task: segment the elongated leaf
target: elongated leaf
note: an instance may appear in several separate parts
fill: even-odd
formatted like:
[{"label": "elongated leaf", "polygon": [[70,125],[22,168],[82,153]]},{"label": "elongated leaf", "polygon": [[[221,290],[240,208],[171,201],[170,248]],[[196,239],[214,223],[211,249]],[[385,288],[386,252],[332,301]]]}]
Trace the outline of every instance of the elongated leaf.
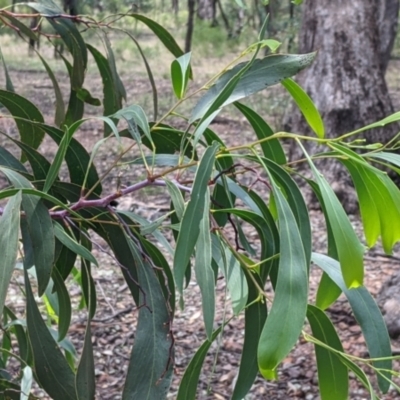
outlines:
[{"label": "elongated leaf", "polygon": [[141,289],[139,296],[141,304],[134,344],[128,369],[126,381],[123,393],[123,400],[138,399],[149,400],[166,398],[172,376],[173,356],[174,352],[172,336],[170,330],[171,317],[168,311],[165,299],[158,280],[149,262],[143,260],[133,242],[129,243],[136,262],[140,265],[138,269],[138,276]]},{"label": "elongated leaf", "polygon": [[43,57],[42,57],[38,51],[37,54],[42,62],[50,79],[52,82],[55,94],[56,100],[56,107],[54,123],[58,126],[62,126],[61,125],[65,118],[65,106],[63,98],[57,79],[49,65]]},{"label": "elongated leaf", "polygon": [[153,143],[150,131],[148,120],[146,115],[141,107],[137,105],[131,105],[133,106],[126,107],[110,116],[117,119],[125,119],[128,123],[129,128],[128,128],[132,135],[132,137],[140,143],[141,142],[140,135],[138,128],[139,126],[141,130],[150,142]]},{"label": "elongated leaf", "polygon": [[[29,238],[32,244],[34,263],[37,275],[38,281],[39,294],[42,295],[46,288],[50,279],[54,258],[55,245],[53,228],[51,219],[48,211],[41,199],[35,196],[23,194],[22,199],[22,207],[26,214],[26,220]],[[30,182],[14,171],[1,167],[0,169],[13,184],[17,188],[31,188]],[[24,242],[24,234],[23,239]]]},{"label": "elongated leaf", "polygon": [[141,243],[151,259],[153,264],[158,268],[154,269],[161,286],[164,296],[166,302],[169,302],[169,306],[172,314],[174,313],[176,304],[175,299],[175,285],[172,272],[169,264],[159,249],[155,245],[141,237]]},{"label": "elongated leaf", "polygon": [[[346,400],[348,397],[348,372],[347,368],[336,355],[336,354],[323,347],[319,346],[315,343],[315,349],[317,361],[318,377],[318,382],[320,390],[321,400]],[[307,317],[311,327],[314,337],[320,341],[337,350],[343,352],[343,347],[332,323],[323,311],[316,307],[308,304],[307,313]]]},{"label": "elongated leaf", "polygon": [[238,315],[244,308],[247,303],[248,297],[248,289],[246,277],[239,262],[235,257],[231,250],[214,234],[212,236],[212,256],[225,278],[232,303],[232,308],[235,315]]},{"label": "elongated leaf", "polygon": [[23,377],[21,381],[21,393],[20,400],[28,400],[30,396],[30,393],[33,381],[32,370],[29,366],[25,366],[23,370]]},{"label": "elongated leaf", "polygon": [[308,95],[293,79],[288,78],[281,81],[281,83],[286,89],[290,94],[296,103],[307,122],[311,128],[316,134],[319,138],[324,138],[325,134],[325,130],[323,122],[321,117],[316,107],[311,99]]},{"label": "elongated leaf", "polygon": [[144,23],[154,32],[164,45],[175,57],[179,57],[184,54],[172,35],[162,26],[156,22],[140,14],[131,13],[130,16]]},{"label": "elongated leaf", "polygon": [[[95,400],[95,367],[91,331],[91,316],[89,315],[86,328],[83,348],[81,357],[76,374],[76,384],[77,400]],[[88,292],[87,299],[89,299],[88,304],[88,309],[92,309],[91,298],[92,300],[91,286],[88,284]],[[90,271],[86,269],[84,263],[83,265],[87,276],[89,275]]]},{"label": "elongated leaf", "polygon": [[216,142],[206,150],[200,162],[195,178],[190,200],[185,210],[181,223],[181,228],[178,236],[174,258],[174,273],[175,281],[179,291],[182,293],[183,289],[183,280],[187,266],[196,243],[200,232],[199,224],[203,215],[199,210],[204,210],[205,194],[207,190],[208,183],[213,167],[216,153],[219,146]]},{"label": "elongated leaf", "polygon": [[58,305],[59,308],[58,313],[59,326],[58,327],[58,342],[60,342],[64,339],[67,334],[70,325],[71,319],[71,303],[69,295],[63,279],[59,272],[58,272],[57,268],[53,268],[52,274],[52,278],[54,283],[54,288],[57,293]]},{"label": "elongated leaf", "polygon": [[367,130],[375,128],[382,127],[390,123],[396,122],[400,120],[400,111],[399,111],[379,121],[356,130],[349,133],[349,135],[353,135],[357,133],[360,133]]},{"label": "elongated leaf", "polygon": [[9,152],[9,151],[2,147],[0,147],[0,165],[3,166],[7,167],[16,171],[26,176],[28,173],[26,169],[22,163]]},{"label": "elongated leaf", "polygon": [[[343,292],[346,296],[352,308],[354,315],[362,330],[368,349],[371,358],[378,358],[391,357],[391,347],[386,325],[379,309],[374,299],[365,287],[361,286],[355,289],[348,289],[341,274],[339,265],[337,261],[321,254],[313,253],[312,258],[313,262],[323,269]],[[392,368],[392,362],[389,360],[377,361],[374,365],[387,371],[383,374],[390,380],[390,374],[389,372]],[[378,382],[380,388],[384,394],[389,390],[390,384],[387,380],[378,375]]]},{"label": "elongated leaf", "polygon": [[306,314],[308,290],[308,266],[300,233],[293,213],[281,191],[270,174],[270,178],[277,206],[280,242],[280,255],[279,268],[275,291],[275,297],[268,317],[261,334],[258,349],[258,362],[261,373],[265,378],[270,379],[276,377],[276,367],[288,353],[296,342],[303,326]]},{"label": "elongated leaf", "polygon": [[[69,141],[69,145],[65,156],[65,160],[67,164],[70,176],[71,182],[81,186],[84,181],[87,169],[89,168],[89,172],[87,176],[87,187],[91,188],[95,185],[94,193],[98,195],[101,193],[102,189],[97,172],[94,166],[90,164],[90,156],[83,146],[76,140],[73,138]],[[64,135],[64,132],[56,128],[42,124],[42,128],[59,146]]]},{"label": "elongated leaf", "polygon": [[256,301],[259,297],[259,293],[253,282],[247,277],[247,281],[249,288],[248,306],[245,311],[245,325],[244,342],[238,375],[232,396],[232,400],[243,400],[256,379],[258,371],[257,356],[257,351],[259,339],[264,325],[267,318],[267,307],[262,301]]},{"label": "elongated leaf", "polygon": [[35,180],[45,180],[47,176],[48,172],[50,168],[50,162],[41,154],[36,150],[32,148],[28,145],[24,143],[17,140],[10,139],[16,144],[17,144],[24,153],[24,155],[28,161],[31,166],[32,170]]},{"label": "elongated leaf", "polygon": [[[277,83],[284,79],[292,76],[306,67],[311,64],[315,57],[315,53],[301,55],[271,55],[263,58],[255,60],[254,64],[243,75],[231,94],[220,106],[222,107],[249,96]],[[230,70],[224,73],[200,100],[197,104],[191,116],[190,121],[194,121],[204,116],[209,110],[211,106],[227,84],[247,63],[240,63]]]},{"label": "elongated leaf", "polygon": [[91,331],[90,322],[90,318],[87,323],[84,342],[83,349],[79,365],[78,366],[76,376],[76,382],[77,400],[90,400],[95,399],[95,368],[93,352]]},{"label": "elongated leaf", "polygon": [[[118,95],[118,91],[116,89],[116,84],[108,61],[97,49],[90,45],[86,44],[87,48],[89,49],[93,56],[96,62],[102,78],[103,86],[103,102],[104,110],[103,115],[107,116],[116,112],[122,108],[122,98]],[[106,123],[104,126],[105,132],[105,137],[111,132],[109,127]]]},{"label": "elongated leaf", "polygon": [[[251,125],[259,140],[262,140],[274,134],[272,130],[269,126],[260,115],[250,108],[238,102],[233,103],[246,118]],[[265,157],[272,160],[278,164],[286,164],[286,157],[282,147],[278,139],[273,139],[260,143],[261,148]]]},{"label": "elongated leaf", "polygon": [[43,190],[44,192],[48,192],[57,178],[60,169],[63,162],[71,140],[74,133],[74,129],[67,129],[59,145],[57,152],[49,170],[46,178]]},{"label": "elongated leaf", "polygon": [[54,231],[56,238],[65,246],[74,252],[78,255],[86,259],[94,264],[98,266],[97,260],[96,259],[89,250],[77,242],[66,233],[59,223],[53,220]]},{"label": "elongated leaf", "polygon": [[84,112],[84,101],[79,98],[78,94],[78,90],[74,88],[72,84],[73,72],[73,68],[69,61],[62,55],[61,56],[67,69],[71,83],[71,86],[67,110],[63,124],[60,125],[64,125],[69,126],[76,121],[82,119]]},{"label": "elongated leaf", "polygon": [[316,168],[307,153],[305,153],[317,183],[319,187],[326,211],[326,215],[332,231],[344,280],[349,288],[356,288],[363,284],[364,271],[363,264],[363,256],[365,249],[361,244],[342,206],[332,188],[326,180]]},{"label": "elongated leaf", "polygon": [[0,252],[2,259],[0,271],[0,315],[2,315],[9,284],[16,263],[18,248],[19,227],[20,219],[20,208],[22,197],[20,192],[11,197],[4,209],[3,214],[0,218]]},{"label": "elongated leaf", "polygon": [[210,340],[205,341],[198,350],[190,362],[185,372],[180,384],[179,389],[176,400],[196,400],[196,395],[198,382],[202,368],[203,363],[209,349],[213,342],[217,337],[220,333],[224,326],[220,326],[217,330],[214,331],[212,336]]},{"label": "elongated leaf", "polygon": [[25,271],[25,283],[27,302],[27,326],[34,357],[36,377],[42,386],[51,397],[63,400],[76,400],[74,379],[74,375],[67,362],[53,338],[41,316],[35,301],[31,288],[27,271]]},{"label": "elongated leaf", "polygon": [[22,142],[35,149],[38,148],[45,134],[36,126],[30,124],[27,120],[31,120],[37,122],[44,122],[43,116],[35,105],[23,97],[15,93],[3,90],[0,90],[0,103],[6,107],[15,119],[20,135]]},{"label": "elongated leaf", "polygon": [[215,310],[215,279],[213,270],[211,265],[212,257],[211,245],[210,224],[209,218],[210,198],[209,190],[206,189],[204,202],[203,215],[200,224],[200,230],[196,245],[195,269],[196,279],[200,289],[202,298],[202,306],[205,329],[208,339],[211,340],[213,329]]},{"label": "elongated leaf", "polygon": [[[8,69],[0,47],[0,57],[3,65],[6,83],[6,90],[10,92],[14,92],[14,87],[10,77],[9,74]],[[11,17],[18,22],[16,23],[20,25],[27,27],[26,26],[15,18]],[[27,28],[30,33],[31,31]]]},{"label": "elongated leaf", "polygon": [[174,91],[177,98],[181,99],[185,96],[189,77],[191,52],[190,52],[173,61],[171,65],[171,77]]}]

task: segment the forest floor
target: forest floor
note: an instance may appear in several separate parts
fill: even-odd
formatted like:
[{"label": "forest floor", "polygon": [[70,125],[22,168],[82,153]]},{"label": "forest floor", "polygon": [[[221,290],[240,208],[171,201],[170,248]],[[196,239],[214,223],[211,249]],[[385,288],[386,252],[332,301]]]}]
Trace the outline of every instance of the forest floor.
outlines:
[{"label": "forest floor", "polygon": [[[103,251],[95,249],[100,268],[93,270],[99,302],[92,329],[96,368],[97,390],[96,398],[103,400],[118,400],[121,396],[131,348],[134,339],[137,311],[119,269],[104,248],[104,242],[96,238]],[[270,383],[258,377],[246,400],[264,399],[304,399],[311,400],[318,399],[318,381],[313,346],[301,338],[294,350],[286,357],[279,369],[279,380]],[[230,320],[217,344],[212,346],[206,360],[198,391],[198,400],[229,399],[234,383],[241,352],[244,324],[243,315]],[[191,282],[185,293],[185,309],[177,312],[173,325],[176,347],[174,376],[169,398],[174,399],[177,393],[177,386],[193,354],[205,340],[201,309],[201,296],[195,282]],[[52,123],[54,109],[54,96],[51,84],[44,72],[11,69],[10,73],[17,93],[27,96],[40,108],[47,122]],[[363,357],[366,352],[365,342],[345,298],[341,297],[327,312],[335,325],[342,340],[345,351],[353,355]],[[395,251],[392,258],[385,256],[379,247],[368,252],[365,259],[366,276],[364,285],[376,296],[383,282],[391,276],[400,264],[400,247]],[[119,209],[131,209],[149,219],[153,219],[169,206],[167,198],[162,190],[151,188],[142,191],[120,202]],[[251,133],[243,119],[229,115],[211,126],[231,145],[247,138]],[[102,137],[102,125],[99,121],[91,120],[84,125],[75,136],[89,151]],[[326,252],[325,223],[320,211],[310,211],[312,225],[314,251]],[[135,181],[143,172],[129,167],[118,171],[103,182],[104,193],[111,193],[117,188],[117,180],[122,180],[125,185]],[[76,310],[69,334],[79,353],[85,330],[86,314]],[[217,288],[218,300],[217,324],[232,316],[223,281],[219,279]],[[99,170],[103,172],[117,153],[117,144],[111,141],[99,150],[96,161]],[[149,87],[145,79],[126,84],[130,98],[143,95],[149,96]],[[24,311],[24,303],[18,284],[13,284],[8,300],[16,313]],[[359,382],[352,378],[349,399],[358,400],[367,399],[368,395]],[[320,277],[320,271],[314,266],[311,270],[310,289],[311,302]],[[49,140],[45,140],[41,148],[44,154],[51,160],[57,147]],[[101,80],[94,78],[88,81],[93,95],[101,97]],[[14,124],[9,120],[2,120],[0,129],[10,134],[15,134]],[[161,94],[170,90],[170,83],[165,79],[156,81]],[[71,290],[75,307],[79,302],[81,293],[72,285]],[[362,231],[358,216],[352,216],[351,220],[360,236]],[[400,394],[392,391],[382,399],[393,400],[400,398]],[[393,93],[397,111],[400,109],[400,92]],[[91,108],[87,110],[88,116],[94,116],[97,110]],[[400,341],[392,341],[393,348],[400,348]],[[62,91],[69,92],[66,78]],[[395,361],[394,370],[400,371],[399,363]],[[400,63],[396,62],[395,69],[400,70]],[[0,137],[0,146],[5,139]]]}]

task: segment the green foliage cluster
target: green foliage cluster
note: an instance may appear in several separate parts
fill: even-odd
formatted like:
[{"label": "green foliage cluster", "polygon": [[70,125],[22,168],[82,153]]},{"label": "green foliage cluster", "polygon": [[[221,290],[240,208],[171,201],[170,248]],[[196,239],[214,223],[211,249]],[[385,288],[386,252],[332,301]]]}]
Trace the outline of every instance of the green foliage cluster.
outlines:
[{"label": "green foliage cluster", "polygon": [[[362,131],[400,120],[400,112],[359,130],[331,139],[325,138],[324,124],[309,96],[290,78],[312,62],[316,54],[259,56],[262,47],[276,51],[277,41],[265,39],[264,25],[257,41],[238,56],[231,64],[199,89],[189,92],[193,73],[190,54],[184,54],[172,35],[159,24],[139,13],[126,16],[146,25],[176,59],[171,66],[171,83],[178,102],[164,115],[159,116],[156,83],[146,58],[142,55],[153,93],[153,114],[151,119],[138,104],[125,104],[126,94],[107,35],[103,37],[105,54],[85,41],[73,20],[61,16],[62,11],[50,0],[26,4],[44,16],[64,42],[71,58],[63,58],[71,82],[68,103],[64,103],[58,81],[45,59],[40,58],[52,82],[56,97],[54,124],[47,124],[37,106],[15,92],[6,70],[6,89],[0,90],[0,102],[16,122],[20,139],[2,135],[21,149],[22,157],[18,159],[4,147],[0,147],[0,171],[9,184],[0,190],[0,199],[8,203],[0,211],[0,306],[3,332],[0,361],[0,389],[10,399],[35,398],[30,392],[33,380],[54,399],[95,399],[95,364],[90,325],[96,311],[96,291],[91,268],[99,265],[92,251],[92,233],[100,235],[108,244],[120,268],[138,311],[135,336],[122,399],[165,399],[172,379],[174,360],[173,320],[177,301],[184,307],[184,290],[193,268],[201,293],[206,340],[191,360],[181,381],[177,400],[195,399],[198,381],[207,351],[229,321],[214,329],[216,301],[215,290],[217,277],[224,276],[234,315],[245,314],[244,346],[232,399],[244,399],[259,372],[266,379],[276,379],[279,366],[301,336],[315,345],[321,399],[347,399],[349,374],[351,370],[375,400],[377,396],[362,366],[367,365],[375,371],[381,392],[388,392],[391,381],[392,358],[389,337],[379,309],[363,283],[363,255],[365,250],[330,185],[314,165],[314,160],[326,156],[340,160],[348,170],[357,191],[367,245],[373,247],[380,237],[387,253],[400,238],[400,192],[384,172],[376,168],[377,163],[398,171],[400,156],[390,151],[397,143],[397,136],[386,144],[366,145],[358,138]],[[288,164],[281,140],[293,140],[300,146],[310,139],[326,146],[327,152],[312,156],[304,150],[304,159],[314,175],[308,182],[323,208],[328,234],[328,255],[314,253],[308,210],[303,196],[292,176],[297,168]],[[273,131],[261,116],[238,101],[280,82],[299,107],[316,136]],[[121,158],[134,145],[141,155],[131,163],[144,170],[145,178],[110,194],[103,191],[102,179],[93,162],[99,149],[111,136],[121,142]],[[343,293],[347,298],[364,335],[371,358],[363,360],[345,353],[338,335],[325,310]],[[133,212],[117,210],[112,202],[150,187],[162,187],[170,200],[170,210],[151,223]],[[213,119],[229,104],[249,122],[254,132],[254,140],[231,148],[209,127]],[[73,274],[81,286],[87,314],[86,332],[79,357],[67,339],[73,311],[66,279]],[[84,122],[84,104],[101,104],[105,136],[89,152],[73,137]],[[15,267],[21,265],[24,275],[25,315],[16,315],[5,300]],[[103,99],[95,99],[84,86],[90,53],[103,81]],[[309,303],[309,268],[321,268],[323,273],[315,303]],[[37,37],[19,21],[24,16],[0,10],[0,15],[24,37]],[[243,172],[251,172],[255,180],[269,187],[269,198],[262,198],[255,186],[243,186],[240,179]],[[37,149],[46,135],[56,143],[59,148],[50,163]],[[198,93],[203,93],[190,115],[179,115],[179,106]],[[243,229],[243,221],[258,233],[260,252],[256,252]],[[20,366],[20,376],[14,380],[6,370],[12,357]],[[89,19],[81,22],[100,31],[114,28]],[[62,164],[67,164],[69,180],[59,178]],[[264,290],[269,281],[274,289],[273,301]],[[173,124],[177,118],[186,125],[185,131]],[[168,242],[164,231],[171,231],[175,243]],[[123,148],[121,137],[131,140],[131,146]],[[45,300],[46,310],[38,305],[37,296]],[[18,343],[18,355],[11,346],[12,339]],[[134,36],[127,32],[130,39],[141,49]],[[306,333],[305,324],[309,324],[312,334]],[[51,313],[56,324],[48,324]],[[117,128],[122,119],[126,129]]]}]

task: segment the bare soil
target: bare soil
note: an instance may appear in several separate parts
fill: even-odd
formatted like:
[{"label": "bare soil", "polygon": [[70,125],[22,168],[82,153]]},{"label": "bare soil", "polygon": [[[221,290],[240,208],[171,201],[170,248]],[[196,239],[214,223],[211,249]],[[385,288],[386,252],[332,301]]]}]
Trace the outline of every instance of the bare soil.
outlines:
[{"label": "bare soil", "polygon": [[[92,328],[95,353],[97,388],[97,399],[115,400],[121,397],[131,347],[134,340],[137,311],[119,269],[101,239],[97,238],[96,254],[100,267],[93,270],[99,302]],[[264,399],[318,399],[318,381],[313,346],[301,338],[296,347],[283,362],[279,370],[279,381],[271,382],[258,378],[246,400]],[[198,400],[230,399],[240,359],[244,325],[243,316],[231,319],[218,343],[213,345],[206,360],[198,391]],[[185,293],[185,310],[177,311],[173,326],[176,344],[175,372],[169,398],[175,399],[179,382],[192,356],[205,339],[201,310],[201,296],[195,282],[191,282]],[[10,71],[17,92],[29,98],[40,108],[47,122],[51,124],[54,114],[54,93],[50,82],[45,73],[33,71]],[[328,311],[342,339],[345,350],[352,355],[363,357],[366,353],[365,342],[346,301],[342,296]],[[383,282],[390,277],[399,266],[400,249],[395,250],[393,257],[385,257],[381,248],[370,250],[366,257],[366,275],[365,284],[373,295],[377,294]],[[119,207],[123,209],[132,209],[150,219],[155,218],[169,203],[163,191],[151,189],[139,192],[133,197],[122,200]],[[252,135],[243,120],[226,118],[212,128],[221,133],[230,145]],[[76,309],[70,331],[70,337],[79,352],[85,330],[86,316],[84,312],[77,309],[81,293],[71,282],[71,293]],[[134,182],[142,172],[130,167],[119,168],[104,181],[104,193],[115,191],[119,180],[126,184]],[[91,119],[75,136],[89,151],[102,137],[102,123]],[[323,217],[319,211],[310,211],[313,231],[314,251],[326,252],[325,227]],[[100,171],[104,171],[118,154],[118,144],[111,140],[101,149],[95,161]],[[217,286],[218,302],[216,324],[231,316],[224,284],[220,279]],[[16,312],[23,313],[24,303],[16,284],[20,278],[16,276],[10,291],[8,302]],[[146,81],[135,80],[135,84],[128,82],[127,89],[130,99],[150,93]],[[369,397],[358,381],[351,377],[350,399],[359,400]],[[43,153],[51,160],[56,150],[55,144],[46,138],[42,146]],[[320,277],[320,271],[313,266],[310,283],[312,299]],[[0,129],[11,135],[16,135],[14,122],[3,118]],[[94,77],[89,82],[92,95],[101,97],[101,81]],[[352,222],[361,236],[362,232],[358,216],[352,216]],[[400,394],[392,391],[382,399],[393,400],[400,398]],[[159,81],[160,90],[170,90],[168,81]],[[100,113],[101,109],[87,108],[88,117]],[[64,93],[68,92],[67,79],[62,79]],[[400,341],[392,341],[393,348],[400,348]],[[6,139],[0,135],[0,145],[4,145]],[[399,363],[395,362],[394,369],[399,372]],[[399,104],[397,92],[396,103]]]}]

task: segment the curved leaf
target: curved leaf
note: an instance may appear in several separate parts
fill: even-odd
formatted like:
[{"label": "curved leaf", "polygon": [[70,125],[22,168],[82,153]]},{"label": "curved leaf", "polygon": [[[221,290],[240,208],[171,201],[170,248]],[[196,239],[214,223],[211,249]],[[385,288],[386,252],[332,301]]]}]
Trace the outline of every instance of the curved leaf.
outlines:
[{"label": "curved leaf", "polygon": [[15,119],[20,135],[22,142],[37,150],[43,139],[44,133],[39,127],[29,123],[29,120],[41,123],[44,123],[44,118],[36,106],[28,100],[21,96],[15,93],[2,90],[0,90],[0,103],[6,107]]},{"label": "curved leaf", "polygon": [[38,380],[41,385],[52,398],[56,398],[60,400],[77,400],[75,392],[74,375],[48,328],[43,320],[38,308],[32,292],[27,271],[25,271],[25,283],[27,302],[27,327],[34,357],[35,371]]},{"label": "curved leaf", "polygon": [[[343,279],[338,262],[330,257],[321,254],[313,253],[311,260],[324,270],[329,276],[343,292],[347,298],[353,311],[355,317],[360,326],[367,344],[368,350],[371,358],[380,358],[391,357],[392,354],[390,341],[386,325],[378,306],[373,298],[366,288],[362,286],[354,289],[348,289]],[[385,360],[374,362],[375,366],[384,370],[383,374],[390,380],[390,371],[392,368],[392,361],[389,359]],[[390,382],[382,377],[378,373],[378,381],[380,389],[385,393],[389,390]]]},{"label": "curved leaf", "polygon": [[20,208],[22,197],[20,192],[11,197],[4,209],[2,216],[0,216],[0,252],[2,259],[0,271],[0,315],[3,315],[3,310],[8,290],[9,283],[11,279],[14,270],[17,257],[20,217]]},{"label": "curved leaf", "polygon": [[209,349],[213,342],[217,337],[220,333],[224,326],[220,326],[218,329],[213,332],[211,339],[204,342],[191,360],[182,378],[177,395],[176,400],[196,400],[196,395],[198,383],[203,363]]},{"label": "curved leaf", "polygon": [[280,254],[279,267],[275,291],[275,297],[261,335],[258,348],[258,362],[261,373],[265,378],[270,379],[276,377],[276,367],[290,351],[296,342],[302,329],[306,314],[308,290],[308,265],[304,251],[303,244],[295,217],[286,199],[270,174],[270,178],[277,206],[280,243]]},{"label": "curved leaf", "polygon": [[320,138],[325,138],[325,130],[323,122],[321,117],[316,107],[311,99],[308,95],[293,79],[288,78],[281,81],[281,83],[286,89],[290,94],[296,103],[307,122],[311,128],[316,134]]},{"label": "curved leaf", "polygon": [[200,232],[199,225],[203,215],[202,211],[204,210],[205,202],[205,195],[214,164],[215,156],[219,147],[219,143],[214,143],[211,147],[207,148],[201,160],[197,170],[190,199],[184,213],[181,223],[181,228],[177,240],[174,258],[174,275],[176,284],[180,293],[183,291],[183,281],[188,263],[192,254]]},{"label": "curved leaf", "polygon": [[258,344],[263,327],[267,318],[267,307],[263,302],[257,301],[259,294],[250,278],[247,278],[247,282],[249,287],[249,292],[248,305],[245,310],[245,325],[244,342],[238,375],[232,396],[232,400],[240,400],[244,399],[254,382],[258,374],[257,353]]},{"label": "curved leaf", "polygon": [[[259,140],[266,138],[273,135],[274,133],[268,124],[264,120],[260,115],[250,108],[238,102],[233,103],[246,118],[251,125]],[[278,139],[273,139],[260,143],[261,148],[265,157],[281,165],[286,163],[286,157],[282,147]]]},{"label": "curved leaf", "polygon": [[[321,400],[344,400],[348,399],[348,369],[334,353],[325,348],[315,344],[315,349],[317,362],[318,376],[318,382],[320,390]],[[307,317],[311,327],[314,337],[327,345],[343,353],[343,347],[332,323],[323,311],[316,307],[308,304],[307,313]]]},{"label": "curved leaf", "polygon": [[133,255],[138,265],[138,277],[141,290],[139,296],[140,305],[138,321],[135,337],[122,398],[123,400],[138,399],[149,400],[165,398],[169,389],[173,370],[173,357],[174,351],[172,334],[170,330],[171,318],[160,284],[153,270],[152,266],[147,260],[143,260],[142,256],[131,240],[127,238]]},{"label": "curved leaf", "polygon": [[[315,53],[301,55],[271,55],[254,61],[250,68],[241,76],[239,81],[230,94],[217,108],[222,107],[249,96],[277,83],[284,79],[294,75],[311,64],[315,57]],[[209,113],[210,108],[222,92],[230,80],[238,74],[248,63],[244,62],[237,65],[233,68],[224,73],[199,101],[195,107],[190,118],[191,122],[203,117]]]}]

